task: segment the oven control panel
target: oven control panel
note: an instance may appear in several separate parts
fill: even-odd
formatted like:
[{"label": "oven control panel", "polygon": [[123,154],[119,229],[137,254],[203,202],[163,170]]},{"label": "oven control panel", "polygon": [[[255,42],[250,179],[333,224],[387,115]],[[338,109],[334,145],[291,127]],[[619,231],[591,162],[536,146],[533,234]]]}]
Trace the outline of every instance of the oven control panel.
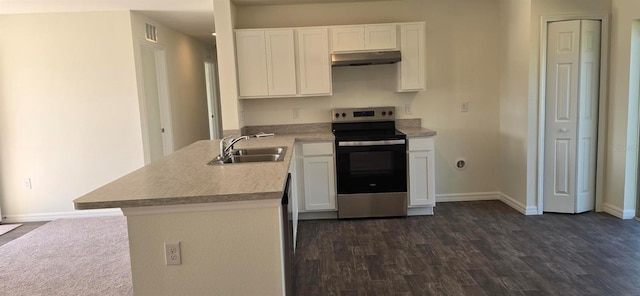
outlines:
[{"label": "oven control panel", "polygon": [[386,107],[380,107],[358,108],[340,108],[331,110],[332,116],[332,122],[359,122],[382,121],[391,121],[395,120],[395,106],[390,106]]}]

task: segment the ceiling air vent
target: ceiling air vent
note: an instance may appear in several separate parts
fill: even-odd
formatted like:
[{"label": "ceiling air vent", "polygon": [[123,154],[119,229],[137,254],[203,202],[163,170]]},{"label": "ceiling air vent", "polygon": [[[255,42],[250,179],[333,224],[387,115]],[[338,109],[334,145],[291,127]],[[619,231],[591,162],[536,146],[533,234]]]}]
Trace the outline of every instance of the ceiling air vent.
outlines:
[{"label": "ceiling air vent", "polygon": [[156,26],[153,25],[148,23],[145,23],[145,39],[151,42],[157,43],[157,31]]}]

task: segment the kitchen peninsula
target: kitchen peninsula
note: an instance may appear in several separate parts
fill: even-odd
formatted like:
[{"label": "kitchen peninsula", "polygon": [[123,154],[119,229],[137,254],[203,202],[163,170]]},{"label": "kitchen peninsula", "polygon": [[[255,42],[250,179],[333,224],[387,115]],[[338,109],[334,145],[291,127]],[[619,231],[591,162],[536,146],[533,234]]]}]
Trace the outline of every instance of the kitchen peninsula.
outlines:
[{"label": "kitchen peninsula", "polygon": [[[234,148],[287,147],[283,161],[230,164],[212,166],[206,164],[219,154],[219,140],[199,141],[110,183],[75,200],[75,209],[121,208],[127,217],[134,295],[284,295],[285,288],[284,237],[281,203],[288,173],[292,172],[292,192],[305,193],[303,173],[306,146],[333,144],[335,139],[327,124],[248,127],[249,134],[261,131],[276,133],[276,137],[244,140],[237,143]],[[409,141],[418,138],[433,138],[437,132],[420,127],[420,120],[401,120],[397,129],[407,134]],[[165,265],[165,243],[180,242],[182,265]],[[432,214],[434,203],[426,199],[424,205],[409,205],[409,213]],[[293,195],[292,201],[293,214],[297,220],[297,209],[305,210],[305,197]],[[304,213],[336,218],[335,208]],[[425,191],[415,191],[425,198],[429,196]],[[321,180],[313,177],[309,180],[320,185]],[[427,162],[419,166],[428,171]]]},{"label": "kitchen peninsula", "polygon": [[[120,208],[127,217],[134,295],[284,295],[284,270],[282,241],[281,200],[292,155],[295,138],[287,136],[276,136],[271,138],[245,140],[236,144],[237,148],[285,146],[288,150],[282,161],[212,166],[206,164],[219,154],[219,140],[197,142],[108,184],[74,201],[76,209]],[[180,242],[182,265],[165,265],[165,243]]]}]

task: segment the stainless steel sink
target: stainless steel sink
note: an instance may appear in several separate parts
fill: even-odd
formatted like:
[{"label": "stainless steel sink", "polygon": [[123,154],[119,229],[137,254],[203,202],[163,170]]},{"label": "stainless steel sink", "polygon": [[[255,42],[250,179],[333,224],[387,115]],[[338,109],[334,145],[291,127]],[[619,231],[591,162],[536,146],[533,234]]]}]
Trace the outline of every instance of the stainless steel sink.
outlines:
[{"label": "stainless steel sink", "polygon": [[265,148],[253,148],[235,149],[231,151],[231,154],[223,158],[223,157],[218,156],[208,163],[208,165],[217,165],[232,164],[243,163],[266,162],[273,162],[282,161],[286,152],[286,147],[269,147]]},{"label": "stainless steel sink", "polygon": [[268,147],[264,148],[252,148],[236,149],[232,150],[232,155],[246,156],[253,155],[282,155],[286,151],[286,147]]}]

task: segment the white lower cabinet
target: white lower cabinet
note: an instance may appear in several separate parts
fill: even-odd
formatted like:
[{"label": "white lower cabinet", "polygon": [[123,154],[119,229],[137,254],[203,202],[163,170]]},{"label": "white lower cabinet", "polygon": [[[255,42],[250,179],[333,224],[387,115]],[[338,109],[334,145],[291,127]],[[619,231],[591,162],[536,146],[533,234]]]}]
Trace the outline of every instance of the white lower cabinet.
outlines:
[{"label": "white lower cabinet", "polygon": [[299,179],[301,174],[303,179],[302,183],[304,190],[297,189],[302,193],[303,197],[299,198],[299,207],[301,211],[332,211],[336,210],[335,162],[333,152],[333,142],[323,142],[319,143],[305,143],[301,144],[301,162],[297,162],[303,166],[297,168]]},{"label": "white lower cabinet", "polygon": [[409,207],[435,206],[435,179],[434,172],[435,168],[434,163],[434,137],[427,137],[425,138],[413,138],[409,139],[409,150],[408,154],[409,164]]}]

